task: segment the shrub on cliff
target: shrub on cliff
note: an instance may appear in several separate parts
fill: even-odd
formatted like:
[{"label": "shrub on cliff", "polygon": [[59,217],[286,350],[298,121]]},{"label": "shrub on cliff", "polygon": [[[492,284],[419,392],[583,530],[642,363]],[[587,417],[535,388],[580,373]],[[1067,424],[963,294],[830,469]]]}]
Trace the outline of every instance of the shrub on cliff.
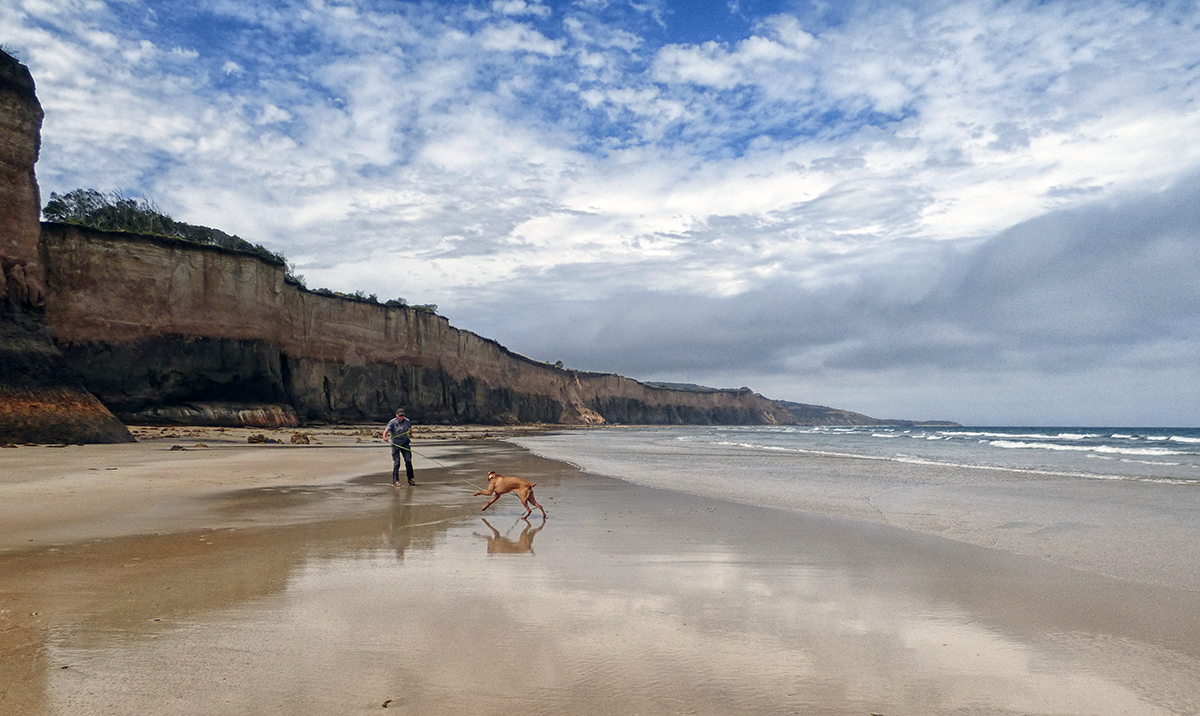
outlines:
[{"label": "shrub on cliff", "polygon": [[401,296],[397,298],[387,300],[383,305],[390,307],[409,308],[419,312],[423,312],[437,314],[438,308],[437,304],[409,304],[407,300]]},{"label": "shrub on cliff", "polygon": [[46,220],[81,225],[96,229],[173,237],[196,243],[220,246],[253,254],[274,264],[287,265],[285,257],[262,246],[213,228],[177,221],[160,211],[149,199],[125,197],[120,191],[105,193],[90,189],[77,189],[65,194],[52,193],[42,213]]}]

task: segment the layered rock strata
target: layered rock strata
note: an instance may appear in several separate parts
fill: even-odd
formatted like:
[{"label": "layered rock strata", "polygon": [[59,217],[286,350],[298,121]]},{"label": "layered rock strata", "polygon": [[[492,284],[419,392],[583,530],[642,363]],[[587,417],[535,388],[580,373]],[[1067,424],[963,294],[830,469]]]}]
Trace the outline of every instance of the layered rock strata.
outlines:
[{"label": "layered rock strata", "polygon": [[448,423],[539,422],[565,424],[613,422],[651,424],[789,424],[792,418],[778,405],[748,390],[682,391],[653,387],[621,376],[565,370],[515,354],[494,341],[452,327],[444,317],[425,311],[319,294],[286,282],[284,268],[247,253],[168,238],[98,231],[62,224],[43,224],[41,245],[47,262],[47,316],[67,360],[81,372],[85,385],[119,416],[132,420],[187,403],[222,401],[290,406],[302,421],[374,421],[389,417],[395,406],[404,405],[418,421]]},{"label": "layered rock strata", "polygon": [[57,347],[44,315],[45,287],[39,241],[40,196],[33,169],[40,151],[40,131],[43,115],[29,71],[10,56],[0,50],[0,443],[41,442],[109,442],[133,440],[128,431],[96,398],[84,390]]}]

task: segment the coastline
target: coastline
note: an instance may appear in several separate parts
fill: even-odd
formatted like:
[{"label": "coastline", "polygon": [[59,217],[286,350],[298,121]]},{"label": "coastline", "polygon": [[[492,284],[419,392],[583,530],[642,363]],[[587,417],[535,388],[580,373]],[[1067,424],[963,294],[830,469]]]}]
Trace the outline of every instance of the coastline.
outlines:
[{"label": "coastline", "polygon": [[[1200,594],[1125,582],[994,550],[861,521],[735,504],[596,476],[496,440],[417,438],[417,489],[391,489],[388,451],[354,441],[367,435],[315,435],[319,445],[252,445],[175,431],[177,436],[124,445],[0,450],[0,710],[11,714],[150,713],[228,714],[275,708],[301,712],[376,712],[384,702],[407,713],[685,713],[776,712],[865,713],[1195,714],[1200,680]],[[523,522],[517,500],[507,495],[481,517],[473,486],[488,469],[532,478],[551,517]],[[204,442],[210,447],[171,451],[171,445]]]}]

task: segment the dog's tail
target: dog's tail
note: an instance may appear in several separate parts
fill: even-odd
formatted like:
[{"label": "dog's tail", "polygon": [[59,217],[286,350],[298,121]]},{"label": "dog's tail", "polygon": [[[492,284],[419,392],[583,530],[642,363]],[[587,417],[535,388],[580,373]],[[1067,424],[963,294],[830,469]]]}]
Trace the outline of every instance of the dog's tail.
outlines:
[{"label": "dog's tail", "polygon": [[529,483],[528,487],[531,488],[535,487],[538,484],[536,483]]}]

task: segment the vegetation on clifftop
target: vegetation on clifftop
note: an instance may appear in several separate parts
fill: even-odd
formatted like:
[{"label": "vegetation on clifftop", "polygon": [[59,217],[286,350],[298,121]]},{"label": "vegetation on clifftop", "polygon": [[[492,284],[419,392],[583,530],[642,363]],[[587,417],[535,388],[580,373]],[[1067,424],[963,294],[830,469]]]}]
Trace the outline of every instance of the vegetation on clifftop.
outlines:
[{"label": "vegetation on clifftop", "polygon": [[262,246],[213,228],[177,221],[160,211],[154,203],[144,198],[130,198],[118,191],[105,193],[91,189],[77,189],[65,194],[51,193],[50,198],[42,213],[46,220],[80,225],[95,229],[172,237],[201,244],[213,245],[253,254],[271,263],[287,266],[285,257]]},{"label": "vegetation on clifftop", "polygon": [[[103,231],[120,231],[145,235],[164,236],[200,244],[218,246],[254,255],[270,263],[286,267],[285,280],[307,290],[305,276],[297,274],[294,266],[284,255],[217,229],[178,221],[165,214],[151,201],[145,198],[131,198],[118,191],[106,193],[91,189],[80,188],[65,194],[52,193],[42,212],[47,221],[79,225]],[[349,294],[324,288],[310,289],[314,294],[391,307],[408,307],[420,312],[437,313],[437,304],[421,304],[411,305],[403,298],[392,299],[381,303],[375,294],[366,295],[361,291]]]},{"label": "vegetation on clifftop", "polygon": [[437,313],[438,308],[437,304],[418,304],[410,305],[405,298],[390,299],[381,303],[376,294],[365,294],[362,290],[351,294],[335,291],[325,288],[310,289],[310,292],[319,295],[341,298],[341,299],[392,307],[406,307],[420,312]]}]

